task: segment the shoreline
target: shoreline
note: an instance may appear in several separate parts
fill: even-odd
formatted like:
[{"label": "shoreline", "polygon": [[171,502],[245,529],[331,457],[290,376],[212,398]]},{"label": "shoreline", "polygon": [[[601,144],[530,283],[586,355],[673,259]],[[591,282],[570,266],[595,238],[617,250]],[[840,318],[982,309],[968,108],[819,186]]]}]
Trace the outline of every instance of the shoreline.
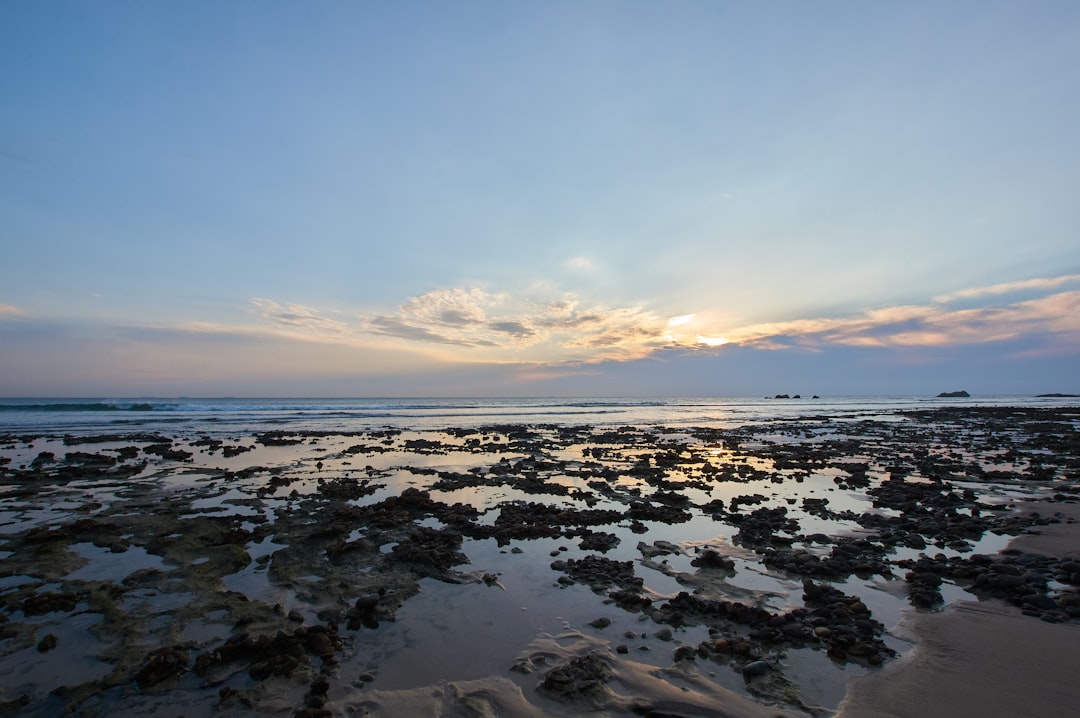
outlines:
[{"label": "shoreline", "polygon": [[[699,714],[721,704],[731,718],[838,715],[858,718],[882,702],[882,681],[926,665],[936,649],[963,666],[967,625],[1002,620],[1043,647],[1075,633],[1074,589],[1048,582],[1062,571],[1077,528],[1052,514],[1074,510],[1080,487],[1065,467],[1074,465],[1077,410],[994,408],[903,411],[886,420],[809,417],[734,428],[569,426],[505,424],[441,430],[273,431],[219,438],[153,432],[0,439],[0,601],[0,709],[44,716],[60,710],[137,711],[165,700],[189,717],[257,710],[311,718],[352,714],[395,715],[406,705],[433,715],[454,715],[468,705],[511,715],[575,715],[601,709],[610,715]],[[918,644],[898,659],[878,617],[944,602],[945,611],[913,614],[898,630]],[[973,597],[1014,600],[1030,615],[1010,615],[963,603]],[[1016,550],[1045,554],[1024,563],[993,534],[1013,535]],[[959,649],[927,640],[958,630]],[[1041,493],[1054,500],[1038,504],[1023,501]],[[1045,709],[1062,697],[1046,689]]]},{"label": "shoreline", "polygon": [[[954,718],[961,715],[1008,716],[1018,718],[1037,718],[1060,713],[1065,706],[1075,705],[1080,695],[1075,679],[1075,660],[1080,642],[1080,623],[1051,624],[1032,620],[1017,608],[997,599],[977,602],[963,601],[936,613],[910,612],[894,633],[913,644],[911,652],[876,673],[854,678],[835,718]],[[1039,533],[1023,533],[1012,540],[1007,549],[1064,558],[1080,557],[1080,503],[1022,502],[1017,511],[1061,512],[1068,521],[1039,528]]]}]

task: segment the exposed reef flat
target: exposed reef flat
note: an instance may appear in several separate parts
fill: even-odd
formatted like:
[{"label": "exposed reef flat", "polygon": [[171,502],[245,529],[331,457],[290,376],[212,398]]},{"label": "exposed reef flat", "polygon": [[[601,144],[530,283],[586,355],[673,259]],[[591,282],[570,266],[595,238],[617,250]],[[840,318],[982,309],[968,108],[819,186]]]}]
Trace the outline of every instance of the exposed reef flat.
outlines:
[{"label": "exposed reef flat", "polygon": [[[948,407],[856,419],[822,416],[735,428],[631,426],[498,425],[425,431],[275,432],[230,436],[130,434],[0,436],[0,710],[26,715],[151,713],[189,716],[257,712],[301,717],[360,715],[670,715],[789,716],[832,714],[855,683],[846,715],[868,715],[889,697],[873,690],[881,677],[935,655],[931,634],[1000,617],[1005,634],[1074,642],[1080,621],[1080,545],[1073,539],[1080,486],[1080,409]],[[1046,713],[1067,712],[1080,694],[1071,684],[1041,696]],[[990,648],[954,654],[951,665],[978,672]]]}]

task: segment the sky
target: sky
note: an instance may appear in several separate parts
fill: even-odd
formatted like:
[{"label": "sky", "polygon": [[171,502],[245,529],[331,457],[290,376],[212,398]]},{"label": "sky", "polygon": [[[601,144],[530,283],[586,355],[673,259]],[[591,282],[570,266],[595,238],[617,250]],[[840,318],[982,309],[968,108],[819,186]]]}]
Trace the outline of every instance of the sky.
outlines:
[{"label": "sky", "polygon": [[0,14],[0,396],[698,396],[888,394],[1080,392],[1080,2],[973,0],[890,2],[581,1],[213,2],[6,0]]}]

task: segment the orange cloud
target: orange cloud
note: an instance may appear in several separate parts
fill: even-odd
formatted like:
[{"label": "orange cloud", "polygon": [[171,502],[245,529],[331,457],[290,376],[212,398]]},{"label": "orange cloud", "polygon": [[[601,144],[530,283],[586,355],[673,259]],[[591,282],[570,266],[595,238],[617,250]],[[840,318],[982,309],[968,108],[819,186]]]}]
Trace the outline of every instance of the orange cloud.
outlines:
[{"label": "orange cloud", "polygon": [[1080,291],[1069,291],[998,307],[952,310],[941,305],[905,306],[873,310],[849,317],[806,319],[780,323],[759,324],[734,330],[725,334],[732,342],[762,348],[779,348],[793,343],[803,346],[846,345],[851,346],[941,346],[953,344],[974,344],[1008,340],[1030,334],[1062,333],[1080,336]]},{"label": "orange cloud", "polygon": [[361,318],[359,331],[410,341],[451,345],[482,352],[470,354],[473,359],[556,362],[617,360],[641,357],[662,345],[665,322],[652,313],[639,308],[582,307],[572,296],[545,302],[520,298],[505,294],[490,294],[478,289],[446,289],[433,291],[408,300],[395,313],[368,315]]},{"label": "orange cloud", "polygon": [[[437,347],[441,361],[462,362],[524,363],[536,367],[640,359],[664,348],[678,347],[721,352],[729,344],[772,350],[796,348],[815,352],[831,346],[876,347],[935,347],[1000,342],[1033,335],[1059,335],[1071,343],[1080,343],[1080,290],[1062,291],[1045,296],[992,306],[955,308],[944,302],[880,307],[847,316],[814,317],[736,327],[722,326],[707,309],[665,318],[643,307],[585,306],[571,294],[544,301],[474,288],[437,289],[408,299],[393,312],[361,315],[345,321],[328,317],[309,306],[254,299],[252,312],[269,325],[267,331],[303,340],[373,347],[379,340],[385,346],[431,354]],[[1060,287],[1080,276],[1069,276],[1009,283],[955,292],[949,297],[1001,297],[1013,291]]]}]

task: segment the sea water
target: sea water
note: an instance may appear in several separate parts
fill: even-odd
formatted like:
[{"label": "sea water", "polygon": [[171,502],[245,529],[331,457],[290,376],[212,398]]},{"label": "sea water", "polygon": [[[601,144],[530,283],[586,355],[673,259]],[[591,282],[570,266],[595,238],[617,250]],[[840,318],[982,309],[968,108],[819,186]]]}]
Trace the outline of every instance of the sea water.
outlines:
[{"label": "sea water", "polygon": [[362,431],[383,427],[433,431],[450,427],[468,428],[496,424],[534,424],[612,426],[708,426],[726,428],[777,420],[794,420],[821,415],[852,419],[885,417],[898,411],[968,406],[1015,406],[1052,407],[1073,405],[1077,399],[1023,395],[994,395],[958,399],[920,396],[838,396],[791,398],[748,397],[570,398],[286,398],[0,398],[0,432],[16,434],[45,433],[70,433],[74,434],[148,432],[195,433],[214,436],[269,431],[337,432]]}]

